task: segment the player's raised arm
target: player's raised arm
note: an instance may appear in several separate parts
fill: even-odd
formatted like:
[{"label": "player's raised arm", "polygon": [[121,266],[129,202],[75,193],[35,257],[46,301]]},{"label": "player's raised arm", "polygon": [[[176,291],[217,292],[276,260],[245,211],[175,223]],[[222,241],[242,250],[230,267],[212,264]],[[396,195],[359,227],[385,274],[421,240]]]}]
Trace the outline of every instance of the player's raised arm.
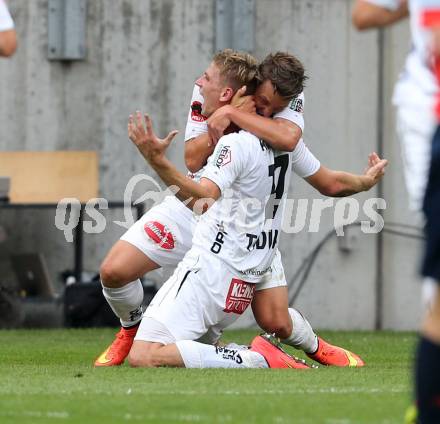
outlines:
[{"label": "player's raised arm", "polygon": [[364,30],[388,26],[407,17],[409,13],[408,8],[407,0],[355,0],[352,12],[352,24],[359,30]]},{"label": "player's raised arm", "polygon": [[[199,183],[194,182],[178,171],[174,165],[166,158],[165,153],[166,150],[177,133],[177,131],[171,131],[165,139],[159,139],[154,133],[151,120],[148,115],[144,115],[145,124],[139,111],[134,115],[130,115],[128,123],[128,134],[130,139],[136,146],[142,155],[157,173],[167,186],[175,186],[179,189],[175,195],[179,200],[185,203],[188,208],[193,209],[197,202],[201,212],[205,212],[212,204],[216,200],[220,197],[221,192],[218,186],[209,180],[205,179]],[[202,205],[200,200],[206,200]]]},{"label": "player's raised arm", "polygon": [[368,191],[378,183],[384,174],[388,161],[384,159],[380,159],[376,153],[371,153],[368,159],[368,165],[363,175],[358,175],[342,171],[337,171],[321,166],[317,172],[304,179],[322,194],[331,197],[346,197],[364,191]]}]

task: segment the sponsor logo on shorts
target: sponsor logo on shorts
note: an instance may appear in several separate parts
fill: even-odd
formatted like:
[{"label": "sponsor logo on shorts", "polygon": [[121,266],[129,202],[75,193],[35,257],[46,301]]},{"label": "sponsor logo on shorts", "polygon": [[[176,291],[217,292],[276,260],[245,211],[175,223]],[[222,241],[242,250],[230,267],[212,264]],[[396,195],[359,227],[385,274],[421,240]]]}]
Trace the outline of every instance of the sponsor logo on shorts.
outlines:
[{"label": "sponsor logo on shorts", "polygon": [[175,239],[173,235],[166,226],[156,221],[148,221],[144,226],[145,233],[156,243],[161,247],[168,250],[172,250],[175,246]]},{"label": "sponsor logo on shorts", "polygon": [[232,279],[226,299],[225,308],[223,312],[230,313],[242,314],[250,304],[253,298],[255,290],[255,284],[250,283],[237,279]]},{"label": "sponsor logo on shorts", "polygon": [[198,101],[194,101],[191,105],[191,119],[194,121],[199,122],[203,122],[207,119],[202,113],[202,103]]},{"label": "sponsor logo on shorts", "polygon": [[230,163],[232,159],[231,157],[231,153],[230,146],[223,146],[218,155],[216,161],[216,166],[219,168],[226,165]]},{"label": "sponsor logo on shorts", "polygon": [[253,268],[246,270],[241,270],[240,273],[244,275],[261,276],[267,273],[272,272],[272,267],[270,266],[266,268],[261,270],[262,269]]},{"label": "sponsor logo on shorts", "polygon": [[299,113],[303,113],[303,100],[300,98],[296,98],[294,99],[293,99],[289,106],[291,110],[292,110]]}]

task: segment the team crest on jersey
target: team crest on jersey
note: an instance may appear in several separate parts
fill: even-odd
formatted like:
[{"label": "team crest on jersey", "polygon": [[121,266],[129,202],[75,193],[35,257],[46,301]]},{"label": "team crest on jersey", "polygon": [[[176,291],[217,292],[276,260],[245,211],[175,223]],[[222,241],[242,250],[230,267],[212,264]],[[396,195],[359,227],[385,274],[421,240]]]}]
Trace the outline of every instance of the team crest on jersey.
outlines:
[{"label": "team crest on jersey", "polygon": [[292,100],[289,107],[292,110],[299,113],[303,113],[303,100],[300,98],[296,98]]},{"label": "team crest on jersey", "polygon": [[230,163],[232,159],[232,155],[231,153],[230,146],[223,146],[218,154],[218,155],[215,162],[216,166],[219,168],[226,165]]},{"label": "team crest on jersey", "polygon": [[144,230],[147,235],[151,239],[161,247],[168,250],[172,250],[175,246],[175,239],[173,234],[169,230],[166,226],[156,221],[148,221],[144,226]]},{"label": "team crest on jersey", "polygon": [[193,101],[193,103],[191,105],[191,119],[194,121],[199,122],[203,122],[207,119],[202,113],[202,103],[198,101]]},{"label": "team crest on jersey", "polygon": [[247,308],[250,304],[253,298],[255,290],[255,284],[250,283],[234,278],[231,282],[228,293],[226,299],[225,307],[224,312],[229,313],[235,313],[241,315]]}]

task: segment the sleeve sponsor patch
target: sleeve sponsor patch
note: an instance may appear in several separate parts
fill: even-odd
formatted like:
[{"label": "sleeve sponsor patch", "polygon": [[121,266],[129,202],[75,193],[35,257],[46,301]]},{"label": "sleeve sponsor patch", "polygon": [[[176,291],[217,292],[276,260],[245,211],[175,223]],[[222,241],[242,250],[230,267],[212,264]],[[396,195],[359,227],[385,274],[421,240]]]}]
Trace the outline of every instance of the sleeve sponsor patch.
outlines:
[{"label": "sleeve sponsor patch", "polygon": [[219,168],[228,164],[231,163],[232,159],[232,154],[230,148],[230,146],[223,146],[220,150],[215,159],[215,165],[218,169]]},{"label": "sleeve sponsor patch", "polygon": [[191,119],[196,122],[202,122],[206,121],[207,118],[202,114],[202,103],[198,101],[193,101],[191,105]]},{"label": "sleeve sponsor patch", "polygon": [[303,113],[303,100],[300,98],[296,98],[292,100],[289,106],[290,109],[294,111],[299,113]]}]

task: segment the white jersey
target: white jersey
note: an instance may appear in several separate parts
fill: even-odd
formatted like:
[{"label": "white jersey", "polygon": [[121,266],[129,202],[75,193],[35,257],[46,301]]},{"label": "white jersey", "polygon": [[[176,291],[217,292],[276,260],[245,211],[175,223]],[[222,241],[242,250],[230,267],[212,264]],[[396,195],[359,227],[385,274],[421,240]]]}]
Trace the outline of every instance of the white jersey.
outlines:
[{"label": "white jersey", "polygon": [[[274,166],[274,155],[272,149],[248,132],[242,131],[224,136],[220,139],[203,172],[202,177],[212,181],[220,188],[221,196],[200,219],[193,236],[193,247],[214,254],[235,271],[239,271],[254,267],[250,254],[255,246],[255,241],[250,243],[248,234],[259,234],[263,231],[265,223],[265,207],[272,190],[273,180],[270,173]],[[253,276],[246,281],[254,281]],[[241,277],[240,272],[237,276]]]},{"label": "white jersey", "polygon": [[[427,31],[422,28],[420,18],[420,0],[408,0],[408,4],[410,15],[410,25],[412,41],[412,47],[410,52],[407,57],[404,69],[400,76],[395,88],[393,100],[394,104],[398,106],[409,106],[416,110],[420,108],[420,114],[414,114],[414,121],[415,125],[421,116],[429,109],[433,110],[433,103],[437,88],[435,79],[430,67],[428,54],[429,50],[428,46],[429,38]],[[372,4],[392,10],[396,10],[402,2],[402,0],[363,0]]]},{"label": "white jersey", "polygon": [[14,28],[14,23],[6,5],[4,1],[5,0],[0,0],[0,32],[10,30]]},{"label": "white jersey", "polygon": [[[435,97],[437,90],[436,80],[431,68],[429,57],[429,33],[421,26],[420,13],[420,3],[416,0],[408,0],[410,15],[410,25],[412,40],[412,48],[407,57],[404,69],[400,76],[395,89],[393,101],[398,106],[408,106],[420,110],[420,114],[426,114],[434,110]],[[420,118],[419,114],[414,114],[415,125]]]},{"label": "white jersey", "polygon": [[274,258],[280,235],[282,220],[291,174],[291,164],[295,162],[304,177],[311,175],[316,172],[320,165],[316,159],[308,161],[304,159],[307,149],[302,141],[293,152],[275,152],[262,141],[244,130],[221,138],[203,171],[202,178],[207,178],[218,184],[223,196],[200,218],[193,237],[193,246],[216,255],[237,272],[240,278],[249,282],[258,282],[269,269]]},{"label": "white jersey", "polygon": [[[421,210],[427,181],[430,161],[432,136],[436,126],[436,121],[434,111],[434,104],[437,90],[435,77],[431,69],[428,53],[429,49],[429,34],[422,28],[420,19],[421,5],[428,0],[408,0],[410,16],[410,25],[412,40],[412,48],[407,57],[404,68],[396,84],[393,101],[397,108],[397,131],[401,145],[404,175],[409,198],[410,208],[414,210]],[[363,0],[368,2],[394,11],[399,7],[401,0]],[[433,0],[438,5],[439,1]]]},{"label": "white jersey", "polygon": [[[193,91],[189,113],[185,130],[185,136],[184,141],[186,142],[200,135],[204,134],[208,132],[208,127],[206,122],[207,118],[202,113],[202,107],[204,100],[200,92],[200,87],[197,85],[195,85]],[[200,180],[200,178],[203,172],[203,168],[195,173],[188,172],[188,176],[196,181]]]},{"label": "white jersey", "polygon": [[302,139],[297,145],[293,152],[288,152],[274,151],[274,164],[269,167],[268,174],[272,181],[272,187],[271,194],[265,206],[265,225],[263,231],[256,233],[251,231],[247,231],[246,236],[248,239],[248,249],[253,249],[247,268],[241,267],[241,274],[246,276],[248,282],[250,277],[256,278],[265,274],[272,265],[272,260],[276,251],[281,233],[287,194],[289,190],[292,170],[298,175],[303,178],[310,176],[317,172],[320,167],[320,163],[311,153],[307,148]]}]

